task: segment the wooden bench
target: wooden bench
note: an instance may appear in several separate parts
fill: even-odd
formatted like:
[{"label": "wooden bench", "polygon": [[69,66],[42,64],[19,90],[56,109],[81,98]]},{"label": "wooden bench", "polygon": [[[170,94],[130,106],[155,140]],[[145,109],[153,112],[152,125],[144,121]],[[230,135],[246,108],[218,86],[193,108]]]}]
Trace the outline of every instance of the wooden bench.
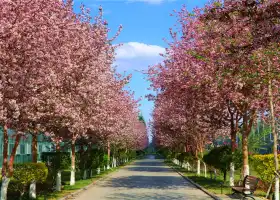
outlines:
[{"label": "wooden bench", "polygon": [[247,197],[252,199],[256,199],[253,196],[254,192],[256,191],[258,182],[259,182],[259,178],[252,176],[247,175],[244,179],[242,185],[240,186],[236,186],[232,187],[233,194],[241,194],[243,197],[243,199],[246,199]]}]

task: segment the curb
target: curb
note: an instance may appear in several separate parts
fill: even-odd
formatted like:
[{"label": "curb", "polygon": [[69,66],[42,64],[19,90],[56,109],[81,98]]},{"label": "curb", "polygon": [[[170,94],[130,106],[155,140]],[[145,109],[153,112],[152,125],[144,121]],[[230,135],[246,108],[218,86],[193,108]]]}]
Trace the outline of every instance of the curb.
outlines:
[{"label": "curb", "polygon": [[184,175],[178,170],[173,167],[170,167],[175,171],[183,178],[192,184],[196,187],[201,190],[205,193],[211,197],[215,200],[222,200],[222,199],[213,194],[209,192],[204,188],[196,183],[195,182]]}]

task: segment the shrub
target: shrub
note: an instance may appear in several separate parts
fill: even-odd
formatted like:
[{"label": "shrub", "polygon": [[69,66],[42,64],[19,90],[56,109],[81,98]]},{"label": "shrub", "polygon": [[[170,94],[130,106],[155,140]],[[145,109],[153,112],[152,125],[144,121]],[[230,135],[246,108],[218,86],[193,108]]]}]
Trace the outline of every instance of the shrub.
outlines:
[{"label": "shrub", "polygon": [[178,154],[177,158],[181,164],[188,162],[190,163],[190,164],[194,162],[195,158],[190,152],[185,152]]},{"label": "shrub", "polygon": [[50,172],[54,171],[55,173],[59,170],[62,170],[69,169],[71,165],[71,162],[70,153],[66,152],[43,152],[42,155],[42,160],[48,168]]},{"label": "shrub", "polygon": [[[252,158],[252,162],[254,170],[257,172],[263,182],[267,185],[271,182],[274,176],[274,169],[275,171],[274,163],[274,159],[273,154],[268,154],[266,155],[253,155]],[[280,157],[278,154],[278,159],[280,159]]]},{"label": "shrub", "polygon": [[22,196],[25,192],[27,189],[28,185],[34,181],[37,182],[41,183],[45,181],[48,175],[48,169],[44,163],[26,163],[22,164],[15,164],[14,167],[14,172],[12,180],[14,184],[11,185],[11,186],[15,191],[19,191],[21,195]]},{"label": "shrub", "polygon": [[226,174],[230,167],[230,163],[232,162],[232,152],[230,147],[228,146],[220,146],[222,147],[218,147],[211,150],[208,154],[204,155],[203,159],[205,163],[215,168],[220,170],[224,175],[224,182],[226,179]]}]

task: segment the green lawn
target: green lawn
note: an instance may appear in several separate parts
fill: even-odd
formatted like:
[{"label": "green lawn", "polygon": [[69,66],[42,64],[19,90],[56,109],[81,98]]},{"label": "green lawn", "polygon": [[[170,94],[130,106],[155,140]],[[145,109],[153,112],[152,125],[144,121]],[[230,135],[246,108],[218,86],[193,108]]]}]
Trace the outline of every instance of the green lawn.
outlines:
[{"label": "green lawn", "polygon": [[[181,172],[187,177],[194,181],[194,182],[198,184],[210,192],[218,195],[223,194],[228,195],[232,193],[231,188],[228,184],[229,180],[229,175],[227,176],[227,180],[223,187],[221,187],[221,185],[223,182],[223,174],[218,174],[216,180],[210,178],[210,173],[207,173],[207,177],[204,177],[204,172],[202,168],[201,173],[201,175],[199,176],[195,173],[197,172],[189,172],[185,169],[181,168],[180,166],[176,165],[171,162],[166,161],[167,164],[173,168]],[[264,191],[258,190],[255,192],[256,196],[265,196],[266,193]],[[240,172],[238,171],[236,171],[235,178],[235,180],[239,180],[240,178]],[[256,172],[252,171],[252,174],[257,176]]]},{"label": "green lawn", "polygon": [[44,200],[46,199],[51,200],[55,200],[61,198],[70,194],[89,185],[94,182],[110,173],[111,173],[117,170],[123,166],[119,166],[119,167],[104,171],[101,170],[101,174],[99,175],[95,175],[94,177],[84,180],[83,181],[80,177],[80,173],[76,173],[76,180],[75,185],[71,186],[69,185],[70,175],[70,171],[66,171],[62,172],[62,182],[65,182],[65,185],[63,187],[61,192],[51,192],[47,194],[39,194],[37,199],[40,200]]}]

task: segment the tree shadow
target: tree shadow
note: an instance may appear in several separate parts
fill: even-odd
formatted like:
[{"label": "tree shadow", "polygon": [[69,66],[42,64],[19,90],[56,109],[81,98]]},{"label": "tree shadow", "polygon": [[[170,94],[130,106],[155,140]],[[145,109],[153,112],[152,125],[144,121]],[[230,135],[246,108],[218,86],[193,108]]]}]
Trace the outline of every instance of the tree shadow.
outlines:
[{"label": "tree shadow", "polygon": [[[174,192],[170,192],[162,194],[153,192],[154,193],[145,192],[141,192],[143,193],[115,193],[111,196],[107,196],[106,199],[110,199],[131,200],[140,200],[138,199],[145,200],[184,200],[186,199],[186,195],[183,194],[179,194]],[[188,199],[205,200],[205,197],[199,197],[196,195],[188,195]]]},{"label": "tree shadow", "polygon": [[151,189],[174,189],[187,188],[185,187],[196,189],[198,189],[190,183],[186,181],[180,177],[174,176],[129,176],[127,177],[123,177],[113,178],[107,181],[102,183],[103,188],[104,187],[121,188],[133,189],[132,188],[144,189],[142,188]]},{"label": "tree shadow", "polygon": [[163,162],[151,161],[136,161],[136,162],[130,165],[131,166],[142,166],[140,167],[149,166],[165,166]]},{"label": "tree shadow", "polygon": [[169,168],[165,167],[153,167],[147,166],[141,167],[143,166],[139,167],[138,166],[134,167],[129,167],[125,169],[130,171],[145,172],[173,172],[173,170]]}]

